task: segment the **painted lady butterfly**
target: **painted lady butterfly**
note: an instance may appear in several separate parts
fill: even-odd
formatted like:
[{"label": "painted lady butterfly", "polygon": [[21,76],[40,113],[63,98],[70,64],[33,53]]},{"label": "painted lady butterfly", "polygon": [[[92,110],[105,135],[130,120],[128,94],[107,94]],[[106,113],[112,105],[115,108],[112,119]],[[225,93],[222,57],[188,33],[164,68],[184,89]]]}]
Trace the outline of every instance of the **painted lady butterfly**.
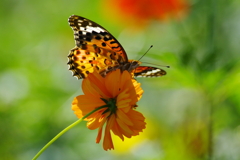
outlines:
[{"label": "painted lady butterfly", "polygon": [[68,56],[69,62],[68,60],[69,70],[73,71],[73,76],[75,76],[79,79],[87,77],[87,75],[95,70],[99,72],[103,77],[109,72],[118,69],[127,70],[131,73],[133,73],[135,77],[156,77],[166,75],[166,72],[163,70],[158,68],[145,66],[139,66],[141,62],[136,60],[129,60],[126,53],[124,49],[121,45],[108,31],[98,24],[92,21],[82,17],[76,15],[72,15],[68,21],[70,25],[74,32],[74,36],[76,47],[71,50]]}]

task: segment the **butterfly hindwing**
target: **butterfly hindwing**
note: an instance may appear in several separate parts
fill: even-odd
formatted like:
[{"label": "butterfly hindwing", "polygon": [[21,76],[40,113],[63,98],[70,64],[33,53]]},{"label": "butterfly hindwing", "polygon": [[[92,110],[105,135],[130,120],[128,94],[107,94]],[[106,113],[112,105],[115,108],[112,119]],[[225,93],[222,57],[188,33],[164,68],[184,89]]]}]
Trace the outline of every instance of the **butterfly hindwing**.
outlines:
[{"label": "butterfly hindwing", "polygon": [[118,62],[114,57],[110,58],[112,54],[115,54],[113,52],[99,47],[87,44],[86,46],[85,44],[86,49],[85,50],[81,49],[78,47],[73,48],[68,56],[69,61],[68,64],[70,66],[69,69],[73,72],[73,76],[75,76],[79,79],[88,77],[87,76],[87,74],[91,73],[95,70],[104,76],[104,72],[107,72],[115,67],[121,66]]},{"label": "butterfly hindwing", "polygon": [[166,71],[163,70],[159,68],[146,66],[138,66],[134,71],[134,76],[137,77],[157,77],[161,76],[166,75]]}]

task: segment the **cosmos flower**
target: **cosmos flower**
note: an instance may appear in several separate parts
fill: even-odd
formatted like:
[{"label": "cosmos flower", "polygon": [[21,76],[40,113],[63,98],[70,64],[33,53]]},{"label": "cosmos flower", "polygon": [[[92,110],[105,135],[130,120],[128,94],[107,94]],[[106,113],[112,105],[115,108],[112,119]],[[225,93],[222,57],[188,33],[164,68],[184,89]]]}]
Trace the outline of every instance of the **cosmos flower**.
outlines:
[{"label": "cosmos flower", "polygon": [[103,146],[104,150],[109,150],[114,149],[114,147],[111,135],[112,133],[118,136],[124,141],[124,137],[130,138],[139,134],[144,129],[146,125],[144,116],[140,112],[136,111],[137,106],[136,104],[140,99],[143,93],[139,83],[134,79],[133,79],[131,74],[127,71],[121,72],[118,68],[118,70],[108,73],[105,78],[99,74],[95,72],[89,74],[88,77],[83,80],[82,84],[82,88],[84,95],[80,95],[75,98],[72,103],[72,109],[79,119],[94,110],[98,110],[92,114],[85,119],[87,121],[87,127],[92,130],[98,129],[98,134],[96,139],[96,143],[99,143],[102,137],[102,133],[104,129],[103,142]]}]

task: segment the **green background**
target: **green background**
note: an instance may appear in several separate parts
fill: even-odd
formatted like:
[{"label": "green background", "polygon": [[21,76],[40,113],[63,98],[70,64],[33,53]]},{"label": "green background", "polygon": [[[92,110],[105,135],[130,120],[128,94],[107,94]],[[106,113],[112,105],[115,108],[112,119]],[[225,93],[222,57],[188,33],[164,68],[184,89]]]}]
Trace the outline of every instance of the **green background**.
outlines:
[{"label": "green background", "polygon": [[95,144],[97,130],[88,130],[85,121],[65,134],[52,145],[40,156],[39,160],[51,159],[52,160],[109,159],[178,160],[212,159],[223,160],[240,160],[240,63],[239,59],[240,45],[240,2],[236,0],[212,0],[206,1],[196,0],[188,1],[190,7],[188,12],[182,20],[152,21],[145,26],[131,33],[128,25],[115,19],[112,22],[105,12],[111,13],[111,8],[104,8],[105,1],[61,1],[57,0],[49,1],[45,0],[37,1],[24,0],[18,1],[11,0],[0,2],[0,104],[0,159],[7,160],[23,160],[30,159],[52,138],[65,127],[77,120],[71,109],[71,103],[74,97],[81,94],[81,80],[72,77],[67,65],[67,56],[70,49],[74,47],[73,33],[67,22],[69,16],[73,14],[83,16],[96,22],[108,29],[119,41],[123,46],[128,54],[129,59],[139,59],[150,45],[154,46],[141,61],[161,65],[170,65],[172,68],[162,68],[168,72],[166,76],[159,78],[141,78],[137,79],[142,85],[144,94],[137,109],[146,117],[147,127],[140,135],[128,141],[121,143],[114,139],[115,150],[106,152],[102,148],[102,144]]}]

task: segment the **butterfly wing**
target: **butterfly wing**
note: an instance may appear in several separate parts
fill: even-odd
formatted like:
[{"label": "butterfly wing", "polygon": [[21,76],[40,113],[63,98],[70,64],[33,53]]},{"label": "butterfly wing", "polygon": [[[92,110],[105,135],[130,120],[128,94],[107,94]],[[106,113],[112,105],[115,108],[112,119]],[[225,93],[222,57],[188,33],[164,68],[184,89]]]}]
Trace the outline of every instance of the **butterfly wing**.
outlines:
[{"label": "butterfly wing", "polygon": [[128,58],[126,52],[118,41],[104,28],[98,24],[92,21],[82,17],[75,15],[71,15],[68,21],[70,25],[74,32],[74,36],[76,47],[71,50],[68,56],[69,60],[68,65],[70,66],[69,68],[73,73],[78,79],[87,77],[87,75],[95,70],[99,72],[99,73],[104,72],[113,68],[120,65],[124,64],[128,62]]},{"label": "butterfly wing", "polygon": [[106,74],[106,73],[119,67],[120,65],[116,59],[119,56],[115,56],[111,58],[109,57],[115,53],[113,52],[104,50],[94,45],[86,45],[87,50],[84,50],[78,47],[73,48],[68,56],[69,62],[68,60],[69,70],[73,71],[73,76],[75,76],[79,79],[84,78],[86,78],[88,74],[93,72],[94,70],[101,74],[103,76],[107,75]]},{"label": "butterfly wing", "polygon": [[159,68],[146,66],[139,66],[132,72],[134,72],[134,76],[137,77],[157,77],[161,76],[166,75],[166,71],[163,70]]}]

